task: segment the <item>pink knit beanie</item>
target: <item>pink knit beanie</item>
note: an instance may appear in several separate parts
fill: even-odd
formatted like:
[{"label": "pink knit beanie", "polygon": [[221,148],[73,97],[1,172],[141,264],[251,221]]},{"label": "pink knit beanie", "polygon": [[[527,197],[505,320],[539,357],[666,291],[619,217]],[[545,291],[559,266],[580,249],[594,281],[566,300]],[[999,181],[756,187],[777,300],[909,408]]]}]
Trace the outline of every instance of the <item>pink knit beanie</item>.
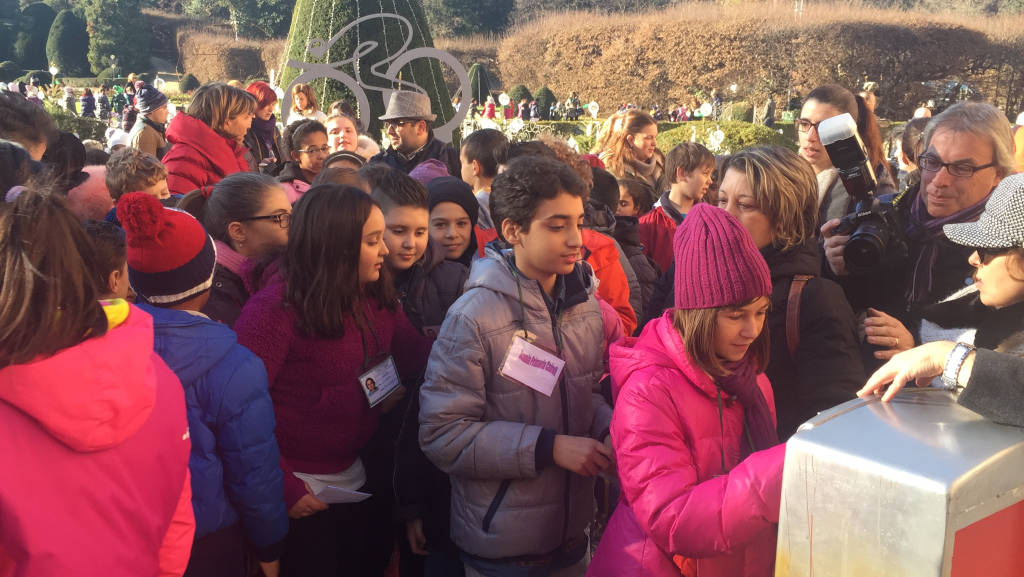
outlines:
[{"label": "pink knit beanie", "polygon": [[708,204],[701,203],[694,206],[677,229],[673,243],[673,252],[675,263],[675,307],[682,309],[700,309],[721,307],[745,302],[771,293],[772,288],[768,266],[749,234],[737,220],[726,211]]}]

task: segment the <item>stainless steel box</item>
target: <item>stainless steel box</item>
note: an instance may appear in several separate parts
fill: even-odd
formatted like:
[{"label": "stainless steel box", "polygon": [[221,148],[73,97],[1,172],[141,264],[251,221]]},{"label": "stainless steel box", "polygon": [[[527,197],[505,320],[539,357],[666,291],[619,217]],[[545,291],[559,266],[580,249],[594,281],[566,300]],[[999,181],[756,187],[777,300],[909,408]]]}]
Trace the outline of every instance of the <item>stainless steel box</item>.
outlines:
[{"label": "stainless steel box", "polygon": [[851,401],[822,413],[804,425],[788,442],[784,471],[775,577],[1024,577],[1024,429],[995,424],[958,405],[951,394],[937,389],[909,388],[886,404],[874,399]]}]

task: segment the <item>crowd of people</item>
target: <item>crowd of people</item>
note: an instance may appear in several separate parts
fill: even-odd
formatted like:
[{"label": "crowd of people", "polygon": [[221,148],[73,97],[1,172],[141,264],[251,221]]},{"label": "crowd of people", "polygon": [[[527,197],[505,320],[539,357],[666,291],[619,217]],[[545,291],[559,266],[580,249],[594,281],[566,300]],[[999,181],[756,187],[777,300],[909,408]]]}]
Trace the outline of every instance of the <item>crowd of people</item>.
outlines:
[{"label": "crowd of people", "polygon": [[[341,100],[322,110],[309,85],[295,85],[286,111],[269,83],[258,81],[244,87],[212,82],[197,89],[187,107],[171,117],[166,95],[149,84],[131,85],[132,124],[97,148],[64,131],[20,87],[0,92],[0,417],[6,431],[0,453],[10,472],[0,484],[0,574],[291,576],[772,576],[787,441],[805,420],[857,396],[893,395],[909,382],[947,388],[961,404],[999,423],[1024,426],[1019,383],[1024,370],[1024,200],[1024,132],[990,104],[966,101],[904,127],[897,170],[886,160],[876,119],[865,98],[839,86],[820,86],[804,98],[797,121],[799,149],[760,145],[718,157],[696,142],[659,150],[657,119],[628,105],[605,119],[593,150],[582,155],[556,136],[512,143],[498,129],[477,129],[456,148],[437,137],[428,96],[395,90],[382,117],[386,143],[362,134],[355,109]],[[875,176],[876,220],[850,230],[848,216],[860,202],[817,131],[823,120],[850,116]],[[847,259],[866,239],[879,249],[873,267]]]}]

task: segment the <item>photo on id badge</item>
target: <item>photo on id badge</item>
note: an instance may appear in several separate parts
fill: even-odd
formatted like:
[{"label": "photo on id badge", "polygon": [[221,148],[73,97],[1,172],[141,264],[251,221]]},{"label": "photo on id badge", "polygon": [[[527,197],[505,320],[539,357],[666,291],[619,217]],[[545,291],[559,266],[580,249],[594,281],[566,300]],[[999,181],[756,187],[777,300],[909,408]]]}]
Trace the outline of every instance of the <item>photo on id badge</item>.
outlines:
[{"label": "photo on id badge", "polygon": [[387,359],[361,375],[358,380],[370,407],[376,406],[401,385],[393,358],[389,355]]}]

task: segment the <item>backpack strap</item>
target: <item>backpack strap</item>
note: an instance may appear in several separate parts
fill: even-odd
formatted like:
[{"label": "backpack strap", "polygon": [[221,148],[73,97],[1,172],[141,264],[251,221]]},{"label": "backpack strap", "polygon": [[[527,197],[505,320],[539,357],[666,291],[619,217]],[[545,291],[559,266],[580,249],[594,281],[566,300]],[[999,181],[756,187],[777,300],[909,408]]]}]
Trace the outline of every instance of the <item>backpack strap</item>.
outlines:
[{"label": "backpack strap", "polygon": [[786,325],[786,337],[787,347],[791,357],[795,361],[800,341],[800,312],[801,296],[804,288],[808,281],[813,278],[813,275],[794,275],[789,291],[787,302]]}]

